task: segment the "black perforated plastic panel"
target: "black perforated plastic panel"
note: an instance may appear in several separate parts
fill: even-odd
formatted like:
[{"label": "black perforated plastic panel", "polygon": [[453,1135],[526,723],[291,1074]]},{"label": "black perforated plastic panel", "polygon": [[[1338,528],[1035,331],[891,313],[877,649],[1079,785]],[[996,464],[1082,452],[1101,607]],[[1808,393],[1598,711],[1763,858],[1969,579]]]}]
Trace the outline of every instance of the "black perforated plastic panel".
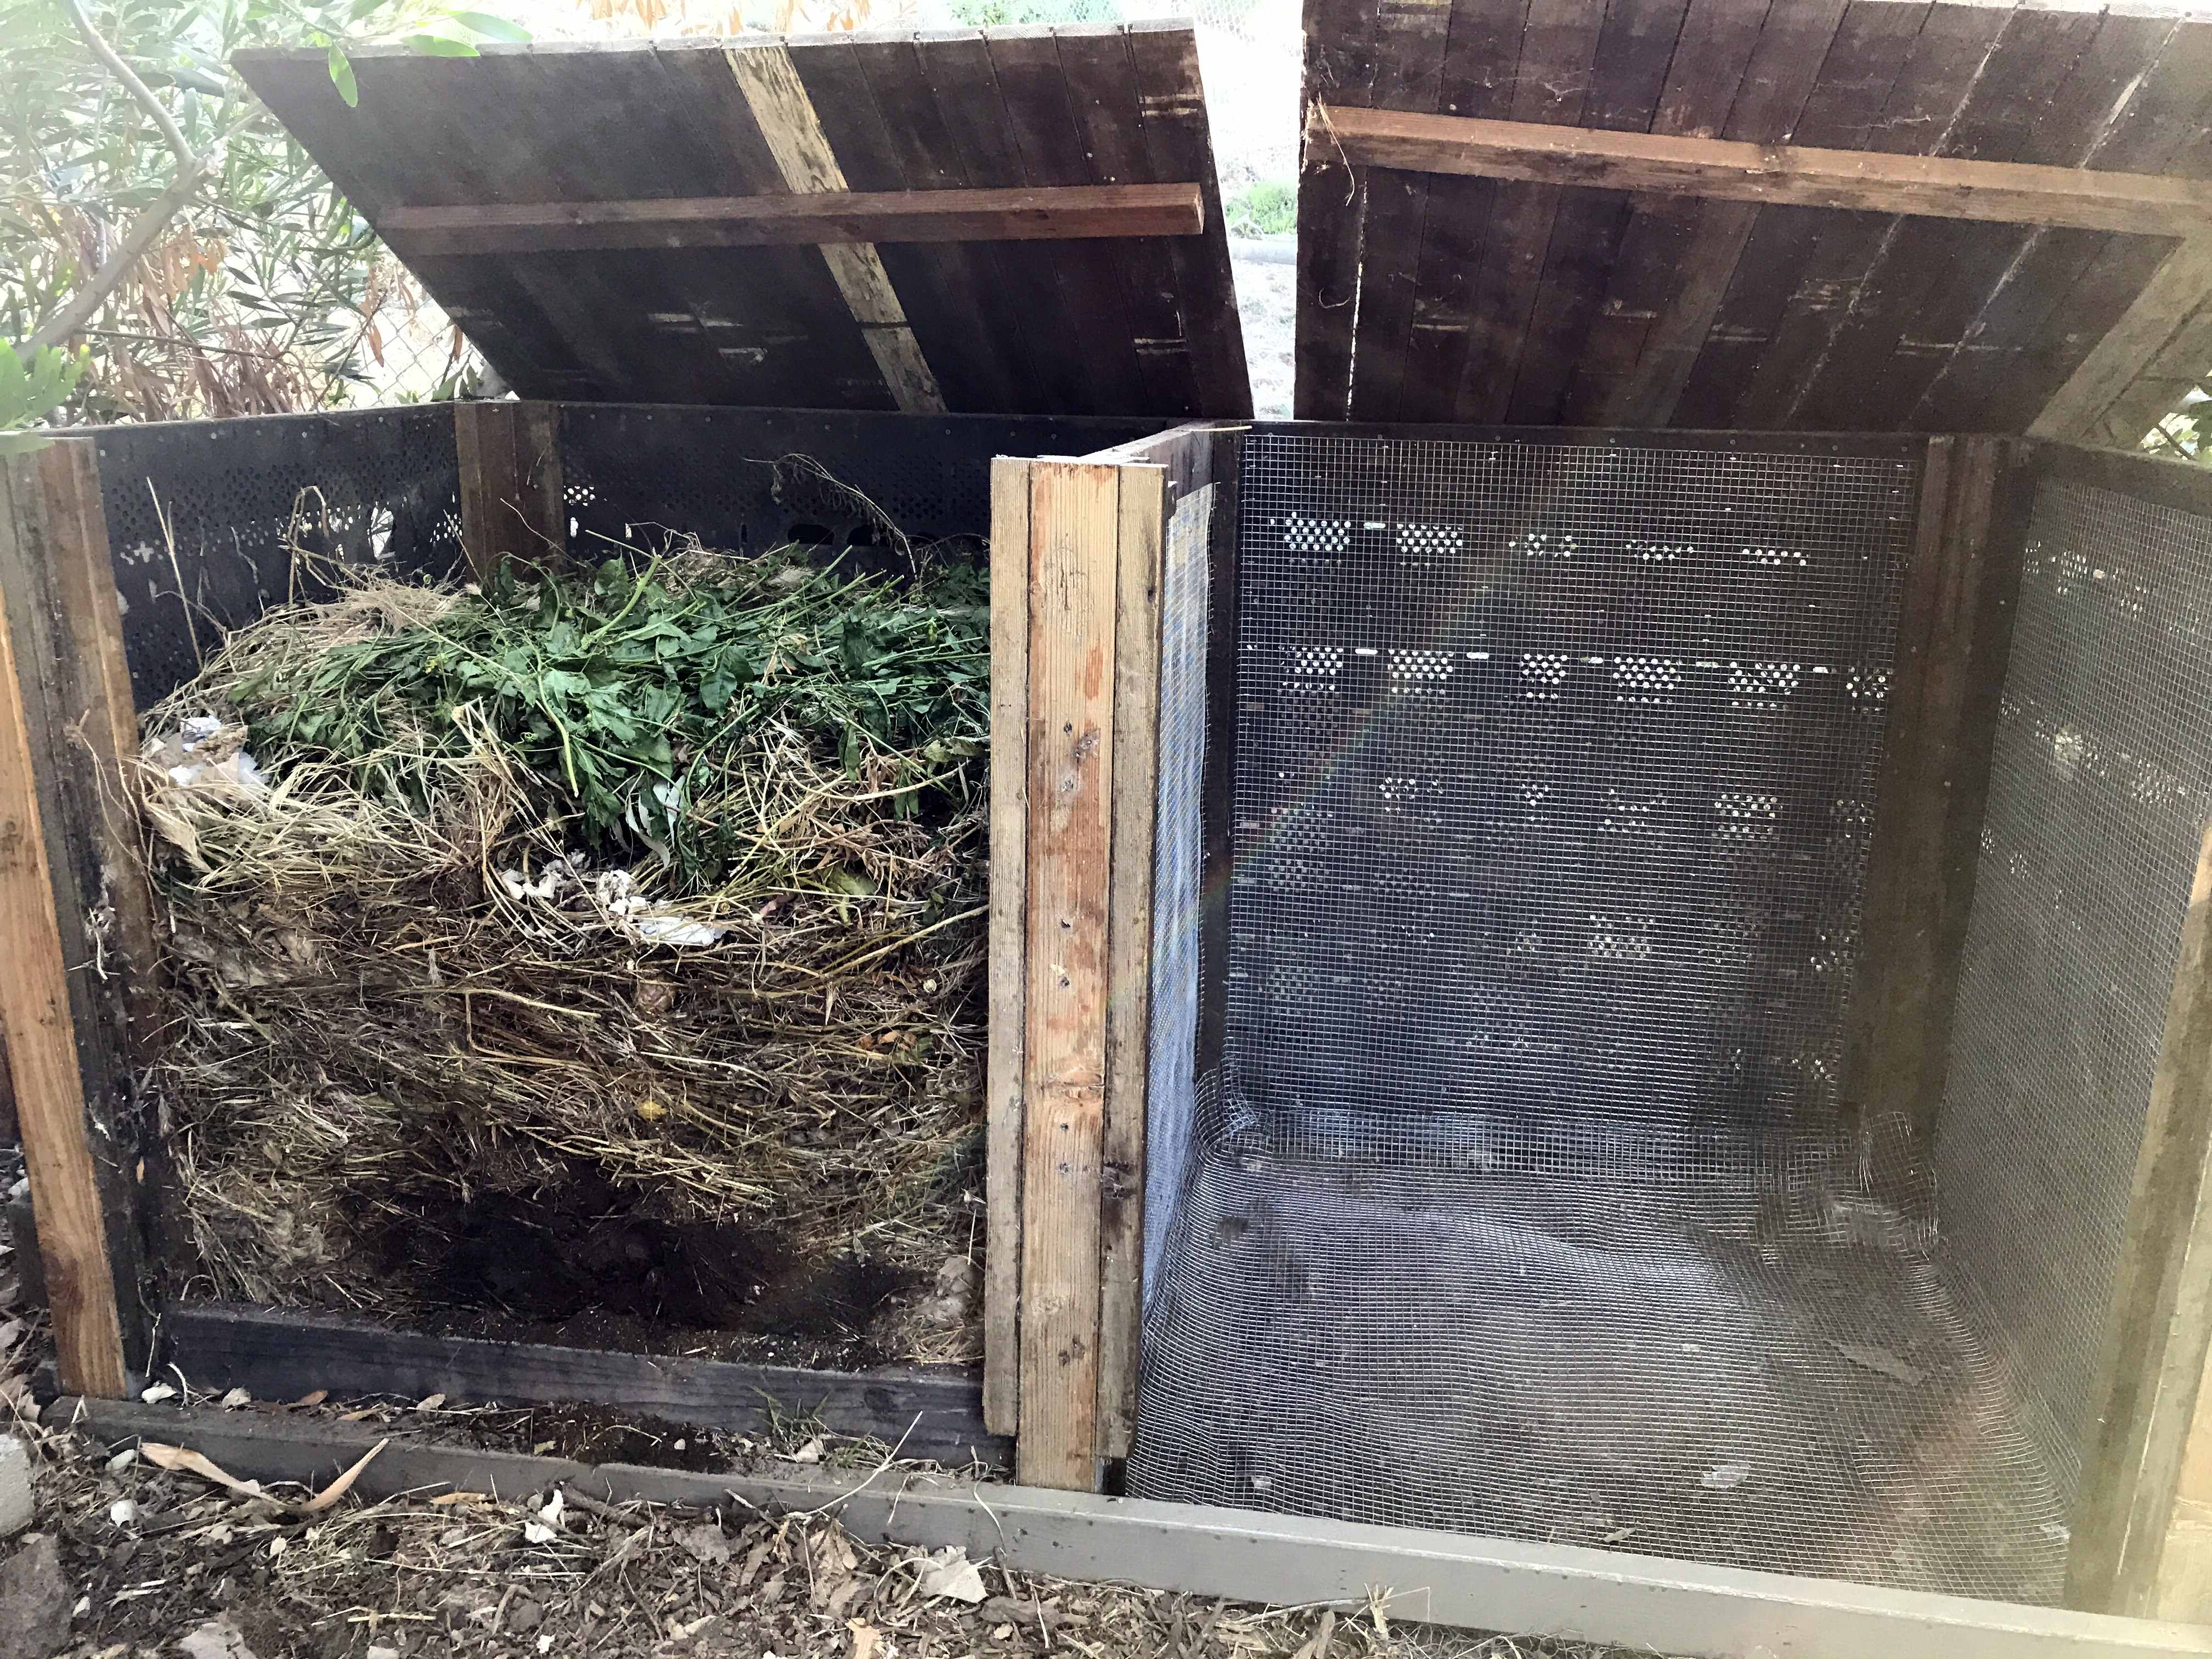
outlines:
[{"label": "black perforated plastic panel", "polygon": [[[756,550],[797,539],[836,547],[882,545],[885,533],[868,502],[917,543],[989,533],[989,461],[996,455],[1082,454],[1158,432],[1158,420],[1066,420],[571,404],[562,416],[562,467],[580,556],[589,556],[595,537],[635,544],[663,530],[698,535],[712,546]],[[813,465],[777,463],[801,456]]]},{"label": "black perforated plastic panel", "polygon": [[1271,1139],[1338,1139],[1535,1162],[1607,1160],[1625,1129],[1639,1169],[1658,1156],[1748,1167],[1775,1149],[1774,1133],[1834,1121],[1840,1036],[1884,720],[1895,604],[1917,492],[1917,465],[1893,457],[1254,434],[1244,449],[1238,672],[1237,869],[1232,892],[1230,1092]]},{"label": "black perforated plastic panel", "polygon": [[135,696],[143,708],[191,678],[225,629],[250,621],[298,589],[289,544],[403,574],[450,574],[460,563],[457,462],[452,406],[431,404],[392,410],[104,428],[98,437],[100,477]]}]

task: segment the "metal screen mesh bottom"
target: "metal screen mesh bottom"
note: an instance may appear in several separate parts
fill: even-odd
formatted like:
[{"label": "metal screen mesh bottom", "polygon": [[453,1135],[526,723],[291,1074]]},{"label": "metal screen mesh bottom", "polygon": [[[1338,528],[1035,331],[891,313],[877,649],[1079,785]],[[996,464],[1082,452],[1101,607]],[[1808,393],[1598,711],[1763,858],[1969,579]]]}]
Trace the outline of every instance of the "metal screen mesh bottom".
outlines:
[{"label": "metal screen mesh bottom", "polygon": [[1215,1151],[1186,1190],[1181,1229],[1153,1310],[1133,1487],[1147,1496],[1448,1528],[2028,1601],[2052,1599],[2063,1572],[2065,1538],[2041,1459],[2013,1420],[1991,1367],[1928,1259],[1797,1233],[1758,1242],[1717,1194],[1606,1179],[1560,1181]]},{"label": "metal screen mesh bottom", "polygon": [[2029,1412],[2028,1420],[2070,1497],[2093,1401],[2106,1311],[2125,1233],[2132,1182],[2199,845],[2212,813],[2212,518],[2057,479],[2039,489],[2029,531],[1954,1028],[1953,1057],[1935,1144],[1943,1235]]},{"label": "metal screen mesh bottom", "polygon": [[1255,433],[1243,452],[1238,550],[1237,770],[1224,1060],[1148,1283],[1146,1371],[1129,1486],[1138,1494],[1436,1526],[2037,1601],[2056,1595],[2065,1545],[2054,1488],[1950,1296],[1923,1222],[1875,1204],[1841,1131],[1838,1078],[1917,469],[1903,453],[1462,442]]}]

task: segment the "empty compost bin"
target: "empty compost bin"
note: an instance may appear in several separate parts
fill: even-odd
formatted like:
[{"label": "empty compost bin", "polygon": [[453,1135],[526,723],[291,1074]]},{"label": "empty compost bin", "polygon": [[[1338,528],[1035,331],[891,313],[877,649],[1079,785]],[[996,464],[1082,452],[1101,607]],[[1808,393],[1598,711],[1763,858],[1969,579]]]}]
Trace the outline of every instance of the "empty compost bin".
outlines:
[{"label": "empty compost bin", "polygon": [[[2063,1595],[2116,1381],[2104,1352],[2130,1237],[2130,1194],[2212,786],[2202,601],[2212,514],[2134,498],[2177,471],[2123,459],[2102,495],[2076,477],[2084,453],[1999,441],[1257,427],[1215,444],[1210,480],[1167,477],[1153,810],[1141,1353],[1125,1478],[1133,1495],[1460,1530],[2035,1602]],[[1120,1122],[1109,1003],[1101,1216],[1110,1371]],[[1031,653],[1050,639],[1060,518],[1035,471]],[[1029,1206],[1055,1201],[1037,1157],[1079,1121],[1049,1081],[1030,1095]],[[1043,1344],[1024,1326],[1023,1437],[1059,1431]],[[1027,850],[1048,920],[1062,798]],[[1057,1042],[1053,981],[1031,972],[1030,1042]],[[1059,1316],[1039,1293],[1053,1260],[1027,1269],[1024,1319]],[[1113,1452],[1115,1381],[1106,1377],[1097,1444]],[[1127,720],[1112,719],[1119,792]]]}]

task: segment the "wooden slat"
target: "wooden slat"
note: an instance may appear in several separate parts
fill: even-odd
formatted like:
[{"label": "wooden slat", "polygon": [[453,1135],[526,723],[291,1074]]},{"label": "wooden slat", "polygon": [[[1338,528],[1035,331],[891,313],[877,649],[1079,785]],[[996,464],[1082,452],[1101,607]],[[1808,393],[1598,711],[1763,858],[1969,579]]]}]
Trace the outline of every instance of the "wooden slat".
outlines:
[{"label": "wooden slat", "polygon": [[[993,30],[985,39],[986,57],[1003,106],[1002,124],[1023,181],[1034,186],[1093,183],[1096,175],[1061,66],[1060,31],[1037,26]],[[1060,351],[1079,365],[1080,378],[1090,381],[1096,407],[1144,409],[1152,395],[1136,343],[1139,331],[1130,312],[1128,282],[1114,247],[1093,244],[1056,244],[1039,249],[1065,296],[1067,338]]]},{"label": "wooden slat", "polygon": [[[1491,216],[1485,264],[1476,276],[1471,303],[1472,317],[1457,402],[1462,420],[1498,422],[1508,417],[1528,331],[1541,289],[1561,192],[1550,185],[1507,185],[1500,187]],[[1592,94],[1592,70],[1607,9],[1605,0],[1530,0],[1509,115],[1516,122],[1570,125],[1581,121]],[[1378,259],[1395,257],[1389,250],[1376,249]]]},{"label": "wooden slat", "polygon": [[1098,1452],[1108,1458],[1127,1455],[1134,1436],[1145,1246],[1146,1115],[1150,1072],[1154,826],[1158,806],[1160,617],[1159,604],[1169,469],[1162,465],[1120,467],[1114,671],[1112,803],[1105,1114],[1102,1133],[1098,1402]]},{"label": "wooden slat", "polygon": [[[1709,325],[1732,272],[1741,241],[1690,263],[1683,258],[1699,230],[1704,204],[1634,201],[1601,314],[1592,321],[1565,412],[1570,423],[1652,423],[1655,406],[1670,403]],[[1771,15],[1770,0],[1693,0],[1650,130],[1662,134],[1784,141],[1795,122],[1819,61],[1816,52],[1798,52],[1802,88],[1778,122],[1764,112],[1773,100],[1755,95],[1777,80],[1772,73],[1746,84]],[[1841,0],[1825,0],[1820,9],[1831,34],[1841,9]],[[1761,113],[1730,121],[1741,92],[1745,106]],[[1748,234],[1750,215],[1740,207],[1730,207]],[[1694,284],[1706,292],[1685,297],[1684,290]]]},{"label": "wooden slat", "polygon": [[[1224,218],[1194,34],[1188,27],[1156,21],[1132,22],[1127,28],[1127,46],[1135,81],[1146,151],[1153,179],[1196,179],[1200,187],[1202,210],[1208,227],[1221,227]],[[1250,383],[1232,272],[1229,261],[1203,242],[1179,240],[1170,246],[1183,337],[1200,388],[1194,413],[1210,417],[1249,418],[1253,413]]]},{"label": "wooden slat", "polygon": [[[1027,412],[1089,413],[1109,409],[1118,383],[1091,375],[1071,335],[1073,319],[1084,314],[1047,246],[1006,244],[976,247],[969,253],[994,307],[1025,319],[1024,327],[1002,331],[1007,357],[1016,366],[1014,410]],[[917,118],[941,123],[949,157],[969,181],[1018,182],[1026,179],[985,38],[977,31],[923,34],[907,88]]]},{"label": "wooden slat", "polygon": [[[1300,420],[1342,420],[1349,412],[1360,271],[1364,179],[1334,155],[1310,155],[1301,170],[1297,212],[1294,411]],[[1310,126],[1322,100],[1340,106],[1367,104],[1372,98],[1376,70],[1375,0],[1307,0],[1304,6],[1302,119]]]},{"label": "wooden slat", "polygon": [[[1410,368],[1420,264],[1410,253],[1421,246],[1429,182],[1415,173],[1370,174],[1361,181],[1362,245],[1392,251],[1392,256],[1362,262],[1348,414],[1354,421],[1396,419],[1401,389]],[[1376,6],[1374,104],[1383,108],[1434,110],[1440,95],[1449,25],[1456,9],[1452,0],[1396,0]],[[1324,141],[1320,159],[1333,160],[1342,152]]]},{"label": "wooden slat", "polygon": [[2105,335],[2037,417],[2030,431],[2038,437],[2067,440],[2091,434],[2107,409],[2125,392],[2145,363],[2154,358],[2185,322],[2212,299],[2212,237],[2199,237],[2176,246],[2114,327]]},{"label": "wooden slat", "polygon": [[1340,148],[1357,165],[1463,173],[1576,188],[1641,191],[1745,201],[2158,234],[2192,234],[2212,227],[2212,185],[2167,178],[1950,158],[1838,150],[1368,110],[1326,110],[1314,145]]},{"label": "wooden slat", "polygon": [[[1846,1025],[1842,1095],[1862,1136],[1874,1138],[1909,1127],[1912,1144],[1928,1145],[1944,1083],[1954,1001],[1978,866],[1979,836],[2032,494],[2015,439],[1942,437],[1929,441],[1912,559],[1900,608],[1873,839],[1869,854],[1857,976]],[[1871,1168],[1898,1167],[1894,1158],[1869,1158]]]},{"label": "wooden slat", "polygon": [[[2154,242],[2118,243],[2100,233],[2052,229],[2034,233],[1965,332],[1967,343],[1914,412],[1913,424],[1929,430],[2021,429],[2027,426],[2101,335],[2115,323],[2154,268],[2161,249]],[[2109,15],[2077,96],[2084,104],[2103,106],[2106,118],[2088,154],[2088,164],[2100,169],[2166,173],[2206,153],[2198,114],[2212,82],[2212,23]],[[2116,246],[2151,263],[2140,270],[2112,271],[2120,284],[2115,289],[2101,279]]]},{"label": "wooden slat", "polygon": [[987,1245],[985,1271],[985,1418],[994,1432],[1012,1435],[1018,1431],[1021,1373],[1019,1345],[1027,963],[1029,560],[1031,463],[1000,457],[992,468],[990,909],[988,925],[988,1019],[987,1059]]},{"label": "wooden slat", "polygon": [[[1832,216],[1814,209],[1751,208],[1741,204],[1704,203],[1698,237],[1684,256],[1683,265],[1705,274],[1724,267],[1731,272],[1717,309],[1703,310],[1716,280],[1708,273],[1692,279],[1705,289],[1684,302],[1701,309],[1669,319],[1669,348],[1692,353],[1687,366],[1671,362],[1661,370],[1648,406],[1652,421],[1692,428],[1728,426],[1767,345],[1781,327],[1804,272]],[[1790,137],[1796,142],[1829,148],[1860,149],[1894,88],[1930,7],[1922,0],[1903,5],[1890,0],[1857,0],[1847,6],[1820,63],[1817,76]],[[1759,55],[1766,59],[1776,18],[1771,14]],[[1758,139],[1758,131],[1731,135]]]},{"label": "wooden slat", "polygon": [[[1074,127],[1087,154],[1092,177],[1098,185],[1121,186],[1156,177],[1146,143],[1137,76],[1125,30],[1091,33],[1062,32],[1054,38],[1060,70],[1066,85]],[[1200,380],[1178,301],[1179,273],[1172,245],[1164,240],[1125,241],[1109,251],[1120,269],[1124,306],[1149,406],[1180,419],[1200,412]],[[1194,185],[1191,207],[1198,205]]]},{"label": "wooden slat", "polygon": [[[789,190],[795,193],[843,192],[848,188],[787,49],[780,43],[740,43],[727,47],[725,57]],[[869,243],[842,243],[823,246],[821,255],[862,331],[897,408],[908,413],[942,413],[947,406],[879,257]]]},{"label": "wooden slat", "polygon": [[[247,51],[234,55],[234,66],[256,95],[307,149],[340,190],[366,217],[446,181],[446,170],[434,164],[413,166],[406,122],[393,118],[392,100],[381,96],[363,108],[349,109],[331,85],[327,70],[278,51]],[[601,395],[601,385],[589,358],[571,348],[514,274],[466,260],[425,258],[410,263],[410,270],[502,377],[527,397],[576,398]]]},{"label": "wooden slat", "polygon": [[526,568],[559,565],[567,555],[568,517],[558,440],[558,406],[549,403],[511,401],[489,403],[464,402],[454,404],[459,502],[464,552],[479,583],[491,583],[506,562]]},{"label": "wooden slat", "polygon": [[228,1303],[174,1307],[164,1319],[167,1357],[202,1391],[243,1388],[258,1401],[292,1401],[318,1389],[344,1396],[396,1395],[413,1401],[440,1394],[454,1404],[583,1404],[653,1415],[684,1425],[757,1433],[771,1429],[775,1413],[817,1419],[829,1432],[902,1444],[907,1455],[962,1464],[972,1456],[1002,1462],[1007,1449],[984,1429],[975,1382],[967,1376],[910,1369],[842,1372],[420,1334],[356,1319]]},{"label": "wooden slat", "polygon": [[2212,1188],[2206,1164],[2212,1153],[2212,834],[2200,850],[2136,1165],[2126,1237],[2114,1285],[2072,1529],[2066,1597],[2069,1605],[2097,1610],[2145,1613],[2159,1601],[2158,1577],[2171,1527],[2212,1329]]},{"label": "wooden slat", "polygon": [[[1729,423],[1761,428],[1788,426],[1867,271],[1878,261],[1899,221],[1881,212],[1826,213],[1780,319],[1739,397]],[[1902,156],[1920,153],[1938,141],[1970,93],[1978,70],[2006,24],[2006,11],[1966,5],[1938,4],[1929,13],[1860,148]]]},{"label": "wooden slat", "polygon": [[1059,240],[1198,235],[1205,224],[1199,187],[1194,184],[1085,186],[1054,190],[846,191],[805,197],[730,197],[393,209],[376,223],[379,233],[406,253],[456,254],[574,249]]},{"label": "wooden slat", "polygon": [[[1822,366],[1799,405],[1797,422],[1809,427],[1851,425],[1869,405],[1909,410],[1933,380],[1990,293],[2019,255],[2033,228],[1990,222],[1964,226],[1915,217],[1897,226],[1887,248],[1860,284]],[[2021,7],[2014,12],[1974,82],[1974,89],[1936,149],[1942,156],[1972,161],[2048,166],[2079,179],[2105,115],[2058,98],[2103,20],[2096,14]]]},{"label": "wooden slat", "polygon": [[1039,461],[1031,463],[1029,714],[1030,800],[1028,851],[1020,1410],[1017,1469],[1023,1484],[1089,1490],[1097,1480],[1102,1158],[1107,1049],[1116,589],[1115,566],[1119,535],[1118,470],[1106,465]]},{"label": "wooden slat", "polygon": [[[136,1174],[114,1164],[137,1143],[127,1073],[135,1042],[121,988],[131,972],[151,973],[150,955],[119,963],[113,980],[97,979],[85,917],[100,895],[104,860],[118,889],[136,879],[127,791],[118,774],[105,778],[112,805],[102,811],[100,768],[136,750],[136,723],[120,663],[120,624],[88,441],[72,441],[0,462],[0,931],[9,945],[0,974],[0,1029],[4,1034],[64,1384],[111,1398],[126,1393],[131,1365],[144,1366],[144,1329],[138,1311],[139,1237]],[[150,915],[143,900],[118,890],[118,899],[136,908],[139,949],[150,951]],[[91,753],[72,747],[71,727],[84,732]]]},{"label": "wooden slat", "polygon": [[[1468,342],[1474,280],[1484,260],[1498,191],[1494,180],[1441,176],[1425,178],[1409,341],[1397,396],[1396,419],[1444,422],[1456,418]],[[1499,118],[1510,112],[1522,33],[1522,9],[1468,3],[1453,6],[1433,106],[1438,113]]]},{"label": "wooden slat", "polygon": [[[860,82],[842,78],[839,94],[827,97],[809,81],[848,179],[859,189],[953,190],[972,187],[964,161],[939,109],[920,44],[911,37],[871,36],[850,40],[842,54]],[[884,253],[886,268],[901,293],[948,401],[956,410],[1009,411],[1027,408],[1030,353],[1019,331],[974,326],[976,295],[1003,292],[995,252],[988,246],[891,245]],[[802,76],[811,77],[830,53],[817,48],[800,60]]]},{"label": "wooden slat", "polygon": [[[1584,343],[1601,307],[1634,204],[1630,198],[1609,191],[1573,191],[1564,196],[1553,225],[1545,269],[1508,410],[1508,419],[1548,424],[1560,421]],[[1629,0],[1610,6],[1592,68],[1594,87],[1582,124],[1588,128],[1632,135],[1647,135],[1655,118],[1686,11],[1686,0]]]}]

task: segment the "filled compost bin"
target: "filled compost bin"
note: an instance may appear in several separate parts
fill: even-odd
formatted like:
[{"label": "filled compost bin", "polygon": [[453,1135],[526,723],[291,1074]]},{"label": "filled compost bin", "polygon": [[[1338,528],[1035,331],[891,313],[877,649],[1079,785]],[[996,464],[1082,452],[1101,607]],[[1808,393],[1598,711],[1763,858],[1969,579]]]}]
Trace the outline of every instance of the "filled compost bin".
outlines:
[{"label": "filled compost bin", "polygon": [[101,441],[102,478],[143,736],[139,779],[161,959],[153,1085],[169,1171],[164,1276],[184,1298],[356,1313],[417,1329],[846,1368],[972,1358],[979,1352],[988,640],[987,455],[1037,434],[1086,444],[1053,423],[599,407],[561,411],[558,491],[572,550],[480,573],[462,560],[453,412],[441,409],[116,432]]},{"label": "filled compost bin", "polygon": [[595,571],[503,572],[487,591],[308,568],[335,596],[273,611],[230,635],[201,673],[144,717],[174,1031],[163,1066],[183,1200],[203,1273],[218,1295],[257,1302],[368,1308],[416,1320],[457,1307],[562,1326],[591,1317],[962,1358],[976,1170],[981,796],[988,665],[984,575],[973,562],[932,557],[896,575],[866,575],[792,548],[735,556],[692,544],[613,550]]}]

